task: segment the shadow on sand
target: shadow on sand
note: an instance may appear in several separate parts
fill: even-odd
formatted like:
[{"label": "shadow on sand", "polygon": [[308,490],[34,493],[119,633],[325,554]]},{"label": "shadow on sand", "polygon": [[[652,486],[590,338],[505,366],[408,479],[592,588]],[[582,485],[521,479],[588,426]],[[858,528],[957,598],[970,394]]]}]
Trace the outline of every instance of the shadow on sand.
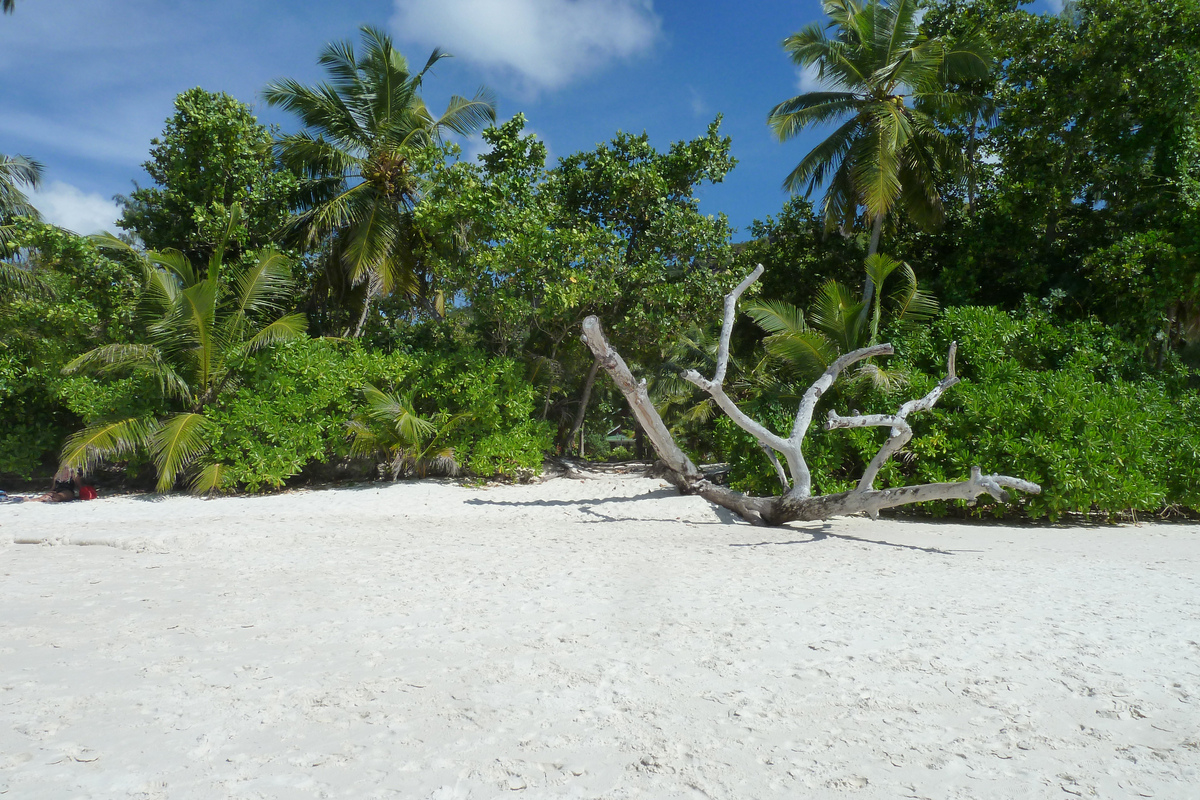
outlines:
[{"label": "shadow on sand", "polygon": [[890,547],[942,555],[954,555],[961,552],[975,552],[973,551],[950,551],[932,547],[925,547],[841,534],[831,533],[831,524],[823,523],[819,529],[802,531],[810,534],[810,538],[785,541],[765,541],[754,543],[731,543],[729,547],[748,547],[781,546],[812,544],[831,539]]},{"label": "shadow on sand", "polygon": [[584,514],[595,518],[583,520],[585,524],[596,524],[606,522],[648,522],[681,523],[689,525],[714,525],[723,526],[739,523],[747,524],[741,518],[725,509],[713,507],[719,521],[684,520],[677,518],[659,518],[643,516],[623,516],[619,517],[606,514],[595,507],[607,504],[620,504],[659,499],[674,498],[681,496],[674,488],[664,488],[632,496],[607,496],[561,500],[555,499],[516,501],[474,498],[464,501],[465,505],[515,507],[576,507]]}]

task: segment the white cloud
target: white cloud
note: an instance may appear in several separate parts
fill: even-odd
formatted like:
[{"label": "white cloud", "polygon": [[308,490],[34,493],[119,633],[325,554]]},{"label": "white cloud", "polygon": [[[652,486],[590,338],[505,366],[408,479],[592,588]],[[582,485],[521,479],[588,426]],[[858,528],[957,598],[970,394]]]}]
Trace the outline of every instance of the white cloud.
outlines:
[{"label": "white cloud", "polygon": [[116,230],[115,222],[121,213],[119,206],[113,201],[94,193],[86,193],[74,186],[61,181],[54,181],[39,189],[25,192],[30,201],[41,213],[45,221],[80,234],[88,235],[94,233]]},{"label": "white cloud", "polygon": [[797,70],[797,87],[801,93],[805,93],[822,90],[824,87],[819,77],[819,67],[814,64],[802,67]]},{"label": "white cloud", "polygon": [[515,75],[532,88],[556,89],[615,60],[633,57],[648,50],[659,36],[660,21],[648,0],[395,0],[394,29],[404,38],[442,47],[457,57]]}]

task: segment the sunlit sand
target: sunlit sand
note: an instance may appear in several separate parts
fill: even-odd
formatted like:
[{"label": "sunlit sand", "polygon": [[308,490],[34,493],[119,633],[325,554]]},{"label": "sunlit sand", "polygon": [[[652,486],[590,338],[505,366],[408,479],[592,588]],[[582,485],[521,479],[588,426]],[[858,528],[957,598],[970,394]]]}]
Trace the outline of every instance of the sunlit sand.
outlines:
[{"label": "sunlit sand", "polygon": [[1200,781],[1200,527],[1180,524],[1075,529],[850,518],[774,529],[755,528],[650,479],[592,473],[530,485],[474,489],[437,481],[301,492],[254,498],[124,497],[59,505],[0,505],[0,798],[479,798],[512,797],[631,798],[935,798],[1190,797]]}]

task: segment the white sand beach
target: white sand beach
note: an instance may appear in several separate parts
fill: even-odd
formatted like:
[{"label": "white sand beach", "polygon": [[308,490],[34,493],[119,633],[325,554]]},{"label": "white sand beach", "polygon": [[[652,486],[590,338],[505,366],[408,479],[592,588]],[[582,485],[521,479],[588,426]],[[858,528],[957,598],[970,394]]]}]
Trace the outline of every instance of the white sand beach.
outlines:
[{"label": "white sand beach", "polygon": [[295,492],[258,498],[121,497],[61,505],[0,505],[0,798],[1036,798],[1200,797],[1200,526],[1030,527],[853,518],[773,529],[754,528],[657,480],[598,473],[528,485],[479,489],[429,482]]}]

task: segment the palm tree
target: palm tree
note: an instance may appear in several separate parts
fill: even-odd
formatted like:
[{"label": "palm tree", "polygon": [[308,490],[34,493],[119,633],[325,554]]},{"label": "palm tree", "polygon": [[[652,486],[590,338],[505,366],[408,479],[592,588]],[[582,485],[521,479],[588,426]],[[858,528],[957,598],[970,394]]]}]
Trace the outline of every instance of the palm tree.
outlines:
[{"label": "palm tree", "polygon": [[0,6],[5,14],[13,13],[15,9],[15,0],[0,0]]},{"label": "palm tree", "polygon": [[419,150],[439,144],[445,130],[466,136],[495,120],[495,102],[488,90],[481,88],[471,100],[454,95],[441,117],[432,116],[419,94],[426,73],[447,54],[435,49],[422,69],[414,75],[387,35],[372,26],[361,27],[364,53],[357,56],[350,42],[332,42],[318,58],[331,80],[310,88],[290,79],[270,83],[263,94],[269,104],[296,112],[306,129],[280,138],[276,146],[282,162],[302,175],[304,210],[290,221],[284,231],[287,242],[309,249],[326,247],[327,270],[340,272],[350,286],[366,285],[357,325],[346,333],[360,334],[372,297],[396,290],[414,293],[412,210],[421,195],[413,158]]},{"label": "palm tree", "polygon": [[15,217],[21,216],[39,219],[40,215],[19,187],[24,186],[35,189],[40,186],[44,170],[43,166],[38,162],[25,156],[9,156],[0,154],[0,257],[7,256],[9,244],[15,232],[13,221]]},{"label": "palm tree", "polygon": [[[920,288],[911,267],[884,254],[873,254],[866,259],[864,266],[868,283],[879,288],[868,307],[850,289],[832,278],[823,286],[806,319],[804,313],[792,304],[781,301],[764,301],[748,306],[747,313],[769,335],[764,342],[769,355],[791,366],[801,378],[810,378],[820,374],[842,354],[878,343],[879,329],[885,315],[896,321],[911,323],[925,322],[937,316],[938,304],[934,297]],[[890,377],[877,366],[869,365],[867,370],[879,382],[886,382]],[[892,291],[885,297],[883,289],[891,280]]]},{"label": "palm tree", "polygon": [[229,234],[240,223],[240,210],[234,206],[220,241],[205,270],[197,270],[181,252],[174,250],[140,253],[108,233],[92,238],[100,246],[123,251],[142,261],[145,274],[145,300],[149,310],[146,344],[110,344],[93,349],[68,363],[63,373],[94,372],[104,376],[118,373],[141,374],[155,380],[163,396],[177,411],[159,419],[128,418],[98,421],[66,440],[60,465],[87,471],[101,461],[148,450],[158,471],[158,491],[169,491],[183,472],[192,472],[191,488],[202,493],[218,489],[223,481],[222,466],[216,462],[198,467],[211,445],[206,441],[214,426],[203,413],[225,391],[236,386],[240,370],[251,354],[273,344],[304,336],[306,324],[303,314],[279,314],[293,290],[290,262],[278,251],[266,249],[247,267],[231,267],[221,264]]},{"label": "palm tree", "polygon": [[442,444],[446,435],[458,424],[467,419],[467,415],[438,414],[436,422],[420,417],[415,410],[414,391],[403,396],[385,392],[368,383],[362,390],[367,405],[348,422],[352,455],[362,458],[384,459],[392,480],[412,474],[422,477],[432,474],[456,475],[459,469],[453,448]]},{"label": "palm tree", "polygon": [[[816,23],[787,38],[782,45],[801,68],[815,68],[823,89],[798,95],[773,107],[767,121],[782,142],[813,125],[840,123],[830,136],[811,150],[787,177],[783,186],[794,193],[803,187],[807,194],[826,184],[822,213],[827,226],[849,230],[861,215],[872,227],[868,255],[876,254],[884,221],[900,206],[922,225],[936,224],[942,217],[942,200],[938,187],[939,178],[966,174],[966,160],[940,129],[938,123],[983,111],[985,99],[950,86],[987,76],[992,61],[989,45],[981,31],[953,40],[926,37],[919,29],[918,0],[871,0],[862,6],[855,0],[825,0],[823,8],[832,21],[824,29]],[[863,296],[864,306],[870,305],[873,286],[869,281]]]}]

